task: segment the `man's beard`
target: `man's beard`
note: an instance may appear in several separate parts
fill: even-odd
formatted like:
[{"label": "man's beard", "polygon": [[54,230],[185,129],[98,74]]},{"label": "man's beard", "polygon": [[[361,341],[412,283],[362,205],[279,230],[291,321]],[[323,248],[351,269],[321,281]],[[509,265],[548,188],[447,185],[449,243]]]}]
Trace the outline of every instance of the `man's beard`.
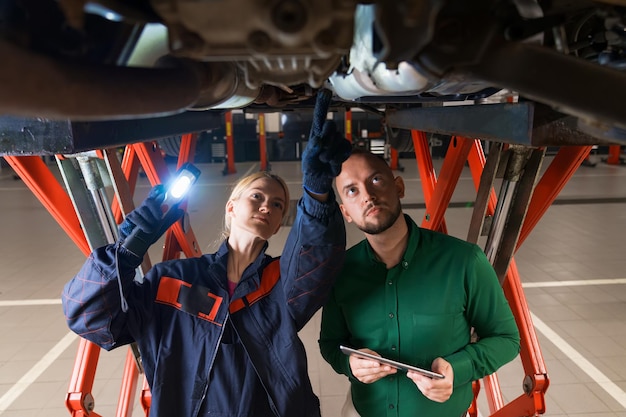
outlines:
[{"label": "man's beard", "polygon": [[376,225],[368,225],[366,219],[361,225],[357,224],[357,228],[363,232],[370,235],[375,235],[383,232],[387,230],[394,224],[401,214],[401,207],[399,203],[388,212],[384,212],[385,215],[380,224]]}]

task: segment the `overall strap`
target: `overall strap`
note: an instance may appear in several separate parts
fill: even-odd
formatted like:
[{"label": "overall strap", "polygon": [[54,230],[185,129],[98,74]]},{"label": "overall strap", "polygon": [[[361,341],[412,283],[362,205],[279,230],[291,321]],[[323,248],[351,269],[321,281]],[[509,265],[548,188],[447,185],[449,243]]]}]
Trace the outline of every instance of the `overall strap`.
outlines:
[{"label": "overall strap", "polygon": [[280,278],[280,268],[279,259],[275,259],[266,266],[263,271],[259,288],[243,297],[232,301],[229,306],[229,312],[232,314],[244,308],[253,304],[270,293],[273,288]]}]

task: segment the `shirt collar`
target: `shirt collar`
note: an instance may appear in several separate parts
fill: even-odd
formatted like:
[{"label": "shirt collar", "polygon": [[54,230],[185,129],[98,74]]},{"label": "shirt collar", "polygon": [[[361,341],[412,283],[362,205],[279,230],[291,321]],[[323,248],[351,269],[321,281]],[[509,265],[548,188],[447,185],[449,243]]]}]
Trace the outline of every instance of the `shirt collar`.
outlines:
[{"label": "shirt collar", "polygon": [[[403,214],[408,228],[408,234],[409,232],[407,247],[400,262],[403,268],[408,268],[412,259],[412,255],[416,250],[418,246],[420,238],[420,229],[410,216],[406,214]],[[365,239],[367,255],[370,260],[373,264],[377,264],[382,263],[378,259],[368,241]]]},{"label": "shirt collar", "polygon": [[421,237],[420,228],[413,220],[411,217],[405,214],[405,217],[409,231],[409,237],[406,250],[403,256],[402,263],[405,268],[407,268],[413,260],[413,255],[416,251]]}]

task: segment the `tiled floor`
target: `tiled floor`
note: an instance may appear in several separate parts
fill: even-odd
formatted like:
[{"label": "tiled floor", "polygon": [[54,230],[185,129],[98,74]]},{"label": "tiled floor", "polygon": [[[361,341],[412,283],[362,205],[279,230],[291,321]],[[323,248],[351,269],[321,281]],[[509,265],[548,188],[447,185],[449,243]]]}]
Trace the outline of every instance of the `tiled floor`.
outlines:
[{"label": "tiled floor", "polygon": [[[600,163],[595,167],[581,167],[515,256],[550,380],[546,398],[546,417],[626,417],[626,208],[626,167]],[[67,330],[61,310],[59,296],[63,284],[77,271],[85,258],[20,180],[14,180],[10,169],[3,167],[0,175],[0,417],[52,417],[68,415],[64,402],[78,344],[78,339]],[[195,234],[207,252],[212,249],[217,238],[229,185],[246,172],[259,169],[254,163],[239,163],[236,175],[222,176],[222,164],[201,164],[203,174],[190,200],[189,210]],[[319,313],[301,333],[309,352],[311,379],[321,399],[324,417],[338,417],[347,387],[346,378],[335,374],[319,355],[317,345]],[[114,417],[126,349],[102,353],[93,392],[96,413],[106,417]],[[404,202],[412,209],[405,210],[419,221],[424,213],[414,160],[401,160],[409,192]],[[521,395],[524,373],[517,359],[498,372],[506,402]],[[445,216],[449,232],[460,237],[466,236],[471,208],[450,208]],[[294,198],[300,194],[298,162],[274,162],[271,169],[287,178]],[[460,203],[474,200],[468,173],[464,173],[452,201]],[[286,236],[285,229],[271,241],[270,251],[277,254]],[[349,245],[361,239],[358,232],[349,227]],[[481,415],[490,415],[482,395],[479,402]],[[139,196],[148,191],[145,179],[140,179]],[[161,257],[155,245],[151,250],[153,262]],[[143,415],[137,405],[134,416]]]}]

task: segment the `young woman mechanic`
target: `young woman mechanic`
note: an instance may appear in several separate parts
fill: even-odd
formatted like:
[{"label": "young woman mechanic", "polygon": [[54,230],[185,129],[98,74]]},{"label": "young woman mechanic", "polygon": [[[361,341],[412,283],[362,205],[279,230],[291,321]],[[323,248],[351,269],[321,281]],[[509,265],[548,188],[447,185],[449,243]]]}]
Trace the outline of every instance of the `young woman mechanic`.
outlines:
[{"label": "young woman mechanic", "polygon": [[330,184],[350,151],[349,142],[337,135],[333,124],[325,120],[331,93],[324,90],[318,94],[315,118],[302,162],[304,193],[298,203],[296,220],[289,234],[282,256],[275,259],[265,254],[268,239],[279,230],[289,204],[288,191],[283,179],[261,171],[240,181],[225,206],[227,237],[217,252],[196,258],[168,261],[156,265],[146,274],[142,283],[134,282],[135,270],[145,253],[130,253],[123,245],[124,238],[137,226],[155,242],[164,226],[161,217],[162,188],[156,186],[141,206],[130,214],[121,226],[120,242],[94,250],[78,274],[63,289],[63,306],[70,328],[83,337],[108,350],[133,342],[138,343],[152,396],[151,416],[320,417],[319,401],[313,392],[308,376],[305,349],[297,334],[325,301],[343,261],[345,250],[345,227]]}]

